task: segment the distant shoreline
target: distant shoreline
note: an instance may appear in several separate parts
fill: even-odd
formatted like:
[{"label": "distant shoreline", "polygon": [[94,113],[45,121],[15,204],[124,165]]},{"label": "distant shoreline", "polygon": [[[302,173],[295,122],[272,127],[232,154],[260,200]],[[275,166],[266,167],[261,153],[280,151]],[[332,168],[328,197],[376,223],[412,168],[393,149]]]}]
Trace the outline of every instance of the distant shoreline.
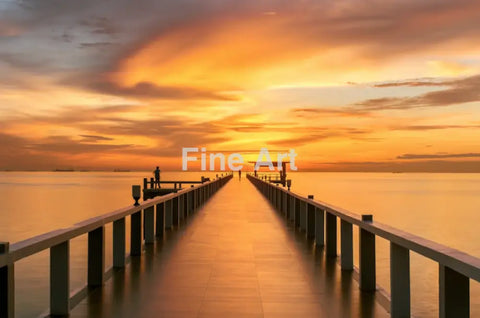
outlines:
[{"label": "distant shoreline", "polygon": [[[480,173],[480,171],[324,171],[305,170],[301,171],[288,171],[288,173],[376,173],[399,174],[415,174],[419,173],[426,174],[476,174]],[[77,170],[71,169],[40,170],[16,170],[4,169],[0,171],[1,172],[44,172],[67,173],[81,173],[100,172],[109,173],[107,172],[116,173],[137,173],[142,172],[147,173],[151,173],[151,170],[133,170],[125,169],[103,170],[87,170],[81,169]],[[177,172],[181,173],[188,172],[221,173],[227,173],[230,171],[210,171],[192,170],[188,171],[176,170],[161,170],[164,172]],[[263,171],[259,173],[279,173],[277,172]],[[244,172],[254,172],[245,170]]]}]

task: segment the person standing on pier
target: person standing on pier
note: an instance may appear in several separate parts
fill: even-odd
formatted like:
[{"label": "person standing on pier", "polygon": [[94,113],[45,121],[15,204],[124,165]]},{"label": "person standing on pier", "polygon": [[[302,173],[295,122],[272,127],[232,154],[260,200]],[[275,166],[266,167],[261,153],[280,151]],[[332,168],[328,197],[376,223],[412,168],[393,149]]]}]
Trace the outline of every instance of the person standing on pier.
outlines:
[{"label": "person standing on pier", "polygon": [[154,183],[154,188],[160,188],[160,170],[158,166],[157,166],[155,170],[154,171],[155,180]]},{"label": "person standing on pier", "polygon": [[241,170],[239,170],[238,173],[239,176],[239,180],[241,180]]}]

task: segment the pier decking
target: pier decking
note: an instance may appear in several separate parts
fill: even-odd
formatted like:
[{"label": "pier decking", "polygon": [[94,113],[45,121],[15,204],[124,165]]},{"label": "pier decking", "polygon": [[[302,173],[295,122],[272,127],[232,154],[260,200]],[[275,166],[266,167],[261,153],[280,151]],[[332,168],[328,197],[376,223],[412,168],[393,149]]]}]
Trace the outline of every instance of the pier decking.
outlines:
[{"label": "pier decking", "polygon": [[153,245],[147,245],[142,257],[132,257],[131,263],[124,269],[114,271],[113,276],[103,287],[92,292],[71,311],[70,317],[323,317],[388,317],[387,312],[375,300],[375,294],[360,292],[358,285],[353,279],[351,271],[342,271],[334,258],[325,258],[323,248],[314,248],[311,241],[305,240],[305,234],[294,231],[261,194],[246,178],[239,181],[235,177],[222,188],[194,214],[190,216]]}]

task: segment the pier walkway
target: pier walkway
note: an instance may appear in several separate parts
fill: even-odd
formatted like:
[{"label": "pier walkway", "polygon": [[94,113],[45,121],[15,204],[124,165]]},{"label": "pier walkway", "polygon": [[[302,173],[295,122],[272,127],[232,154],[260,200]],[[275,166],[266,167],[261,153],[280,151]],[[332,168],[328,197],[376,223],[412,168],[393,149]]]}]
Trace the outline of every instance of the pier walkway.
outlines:
[{"label": "pier walkway", "polygon": [[131,263],[124,269],[115,270],[112,279],[106,281],[103,287],[94,290],[70,312],[70,317],[280,317],[389,317],[388,313],[375,300],[373,293],[361,293],[351,271],[342,271],[334,258],[325,258],[323,248],[315,248],[313,241],[305,239],[305,232],[299,234],[274,209],[261,193],[245,178],[240,181],[235,177],[222,188],[196,212],[183,221],[179,226],[167,231],[163,238],[150,245],[146,245],[141,257],[132,257]]}]

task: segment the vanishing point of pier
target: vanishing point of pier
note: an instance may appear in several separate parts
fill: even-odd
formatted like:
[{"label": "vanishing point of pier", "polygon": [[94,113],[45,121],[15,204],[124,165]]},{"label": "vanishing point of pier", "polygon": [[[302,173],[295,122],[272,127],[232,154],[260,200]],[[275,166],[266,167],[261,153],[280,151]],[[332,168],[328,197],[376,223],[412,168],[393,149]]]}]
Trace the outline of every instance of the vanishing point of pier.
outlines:
[{"label": "vanishing point of pier", "polygon": [[[14,317],[15,262],[46,249],[50,249],[50,314],[54,316],[89,317],[411,317],[409,252],[414,251],[439,263],[440,317],[469,317],[469,280],[480,281],[480,259],[375,222],[369,215],[360,216],[318,201],[311,197],[302,197],[275,183],[253,175],[240,181],[229,174],[164,195],[79,223],[69,228],[50,232],[15,244],[1,243],[0,248],[0,317]],[[88,232],[88,281],[84,289],[71,294],[69,282],[69,240]],[[391,290],[387,293],[376,286],[375,255],[375,235],[390,240]],[[113,222],[113,268],[105,269],[105,225]],[[353,226],[359,226],[359,269],[353,267]],[[130,244],[130,255],[126,255],[126,244]],[[128,216],[131,220],[128,230],[125,220]],[[126,240],[126,230],[130,231],[130,241]]]}]

